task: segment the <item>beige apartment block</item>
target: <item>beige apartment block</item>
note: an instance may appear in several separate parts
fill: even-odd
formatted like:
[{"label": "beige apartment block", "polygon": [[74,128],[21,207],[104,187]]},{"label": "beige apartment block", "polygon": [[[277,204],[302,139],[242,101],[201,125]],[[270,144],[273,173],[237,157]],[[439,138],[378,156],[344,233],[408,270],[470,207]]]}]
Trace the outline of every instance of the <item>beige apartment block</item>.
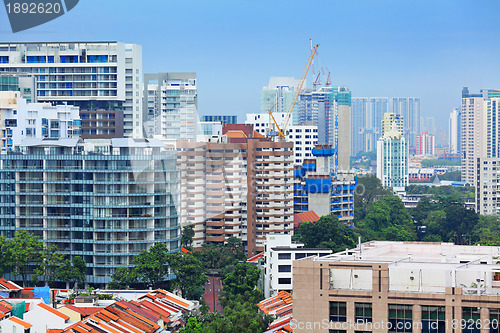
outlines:
[{"label": "beige apartment block", "polygon": [[462,332],[475,333],[498,332],[500,324],[500,266],[499,261],[500,247],[474,246],[458,246],[451,243],[431,243],[374,241],[362,244],[358,248],[322,257],[311,257],[293,261],[293,319],[291,323],[294,333],[309,332],[343,333],[366,332],[401,332],[424,333],[431,332],[442,333]]},{"label": "beige apartment block", "polygon": [[177,144],[178,154],[178,161],[181,171],[181,225],[193,224],[195,233],[193,240],[195,249],[201,247],[203,243],[224,243],[232,235],[242,240],[250,255],[263,250],[266,234],[292,234],[293,227],[293,142],[272,142],[253,130],[253,125],[243,125],[229,124],[224,126],[223,135],[210,138],[207,142],[189,142],[181,139]]},{"label": "beige apartment block", "polygon": [[485,102],[484,103],[483,97],[472,97],[468,98],[462,98],[461,131],[461,144],[462,158],[461,162],[462,170],[462,181],[466,182],[472,185],[475,184],[476,176],[476,159],[483,156],[484,145],[483,140],[483,134],[486,134],[484,121],[485,115],[483,110]]}]

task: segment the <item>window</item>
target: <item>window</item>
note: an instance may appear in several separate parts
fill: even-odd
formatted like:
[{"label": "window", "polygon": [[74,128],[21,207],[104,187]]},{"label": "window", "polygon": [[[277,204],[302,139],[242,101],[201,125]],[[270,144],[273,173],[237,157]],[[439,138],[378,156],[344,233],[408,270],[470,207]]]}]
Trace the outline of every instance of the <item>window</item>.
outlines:
[{"label": "window", "polygon": [[291,259],[291,254],[289,253],[279,253],[278,255],[278,259],[281,260],[287,260]]},{"label": "window", "polygon": [[372,304],[370,303],[355,303],[355,321],[358,323],[365,323],[372,322]]},{"label": "window", "polygon": [[389,304],[388,308],[389,312],[389,317],[388,319],[390,323],[390,327],[389,332],[412,332],[412,305],[401,305]]},{"label": "window", "polygon": [[439,306],[422,306],[422,312],[421,316],[422,320],[422,333],[438,333],[445,332],[446,325],[445,324],[445,307]]},{"label": "window", "polygon": [[278,284],[291,284],[291,278],[279,278],[278,280]]},{"label": "window", "polygon": [[480,319],[480,308],[476,307],[462,307],[462,318],[465,328],[462,329],[462,333],[479,333],[480,331],[481,326]]},{"label": "window", "polygon": [[346,322],[347,317],[346,314],[346,303],[344,302],[334,302],[330,301],[329,303],[330,311],[329,309],[330,317],[330,321],[339,322]]},{"label": "window", "polygon": [[278,272],[291,272],[291,265],[279,265],[278,268]]}]

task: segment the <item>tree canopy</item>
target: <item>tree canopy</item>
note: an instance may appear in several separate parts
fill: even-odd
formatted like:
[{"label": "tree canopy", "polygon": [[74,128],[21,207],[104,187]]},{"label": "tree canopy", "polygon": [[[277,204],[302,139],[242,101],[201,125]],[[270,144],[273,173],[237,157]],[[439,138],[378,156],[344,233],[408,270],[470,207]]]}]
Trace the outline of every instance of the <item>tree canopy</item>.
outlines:
[{"label": "tree canopy", "polygon": [[335,252],[342,251],[348,248],[355,247],[357,242],[357,236],[350,227],[340,222],[336,216],[332,215],[322,216],[318,221],[313,223],[305,222],[300,224],[298,228],[295,231],[293,238],[296,241],[304,243],[305,247],[312,248],[328,248]]}]

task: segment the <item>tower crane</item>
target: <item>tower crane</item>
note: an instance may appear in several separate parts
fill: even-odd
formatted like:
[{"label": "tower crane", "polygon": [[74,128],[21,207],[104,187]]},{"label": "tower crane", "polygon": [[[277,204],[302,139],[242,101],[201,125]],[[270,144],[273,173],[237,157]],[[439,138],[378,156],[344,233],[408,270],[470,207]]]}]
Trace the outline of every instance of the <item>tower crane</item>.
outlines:
[{"label": "tower crane", "polygon": [[286,135],[286,129],[288,125],[289,120],[299,96],[303,85],[312,62],[319,46],[317,43],[312,49],[307,64],[300,81],[296,92],[293,100],[288,111],[285,116],[284,122],[281,129],[273,116],[272,111],[276,105],[276,104],[268,111],[278,131],[278,137],[280,141],[285,141]]}]

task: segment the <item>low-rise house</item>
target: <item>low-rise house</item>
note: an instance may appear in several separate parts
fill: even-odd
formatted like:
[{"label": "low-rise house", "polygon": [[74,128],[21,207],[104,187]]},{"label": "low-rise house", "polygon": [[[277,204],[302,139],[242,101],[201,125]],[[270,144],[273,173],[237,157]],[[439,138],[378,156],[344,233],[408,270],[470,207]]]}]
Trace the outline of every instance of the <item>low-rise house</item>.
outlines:
[{"label": "low-rise house", "polygon": [[46,333],[48,329],[63,329],[69,326],[71,322],[69,316],[61,312],[42,302],[37,304],[33,304],[28,311],[24,315],[24,320],[29,323],[33,326],[30,333]]},{"label": "low-rise house", "polygon": [[[147,333],[160,332],[169,332],[174,331],[184,325],[183,315],[197,312],[199,308],[199,303],[186,300],[165,290],[157,289],[146,294],[140,297],[136,300],[122,301],[115,302],[96,312],[88,316],[84,319],[65,329],[64,333],[69,332],[80,333],[84,330],[88,332],[96,331],[117,332],[143,332]],[[74,311],[78,310],[70,307]]]},{"label": "low-rise house", "polygon": [[0,278],[0,295],[4,298],[13,298],[20,297],[20,293],[23,289],[24,288],[11,281],[5,280],[7,279]]},{"label": "low-rise house", "polygon": [[25,321],[20,319],[16,317],[10,317],[5,320],[1,320],[0,323],[0,331],[3,333],[33,333],[30,329],[34,326],[30,324]]},{"label": "low-rise house", "polygon": [[91,315],[92,315],[101,310],[105,308],[96,306],[86,307],[70,305],[67,305],[57,309],[61,312],[69,316],[71,322],[75,322],[80,321],[86,318]]},{"label": "low-rise house", "polygon": [[291,294],[284,291],[280,291],[277,295],[266,299],[262,301],[258,304],[259,309],[266,314],[272,316],[277,319],[271,323],[265,333],[284,333],[293,332],[291,324],[292,319],[293,299]]}]

